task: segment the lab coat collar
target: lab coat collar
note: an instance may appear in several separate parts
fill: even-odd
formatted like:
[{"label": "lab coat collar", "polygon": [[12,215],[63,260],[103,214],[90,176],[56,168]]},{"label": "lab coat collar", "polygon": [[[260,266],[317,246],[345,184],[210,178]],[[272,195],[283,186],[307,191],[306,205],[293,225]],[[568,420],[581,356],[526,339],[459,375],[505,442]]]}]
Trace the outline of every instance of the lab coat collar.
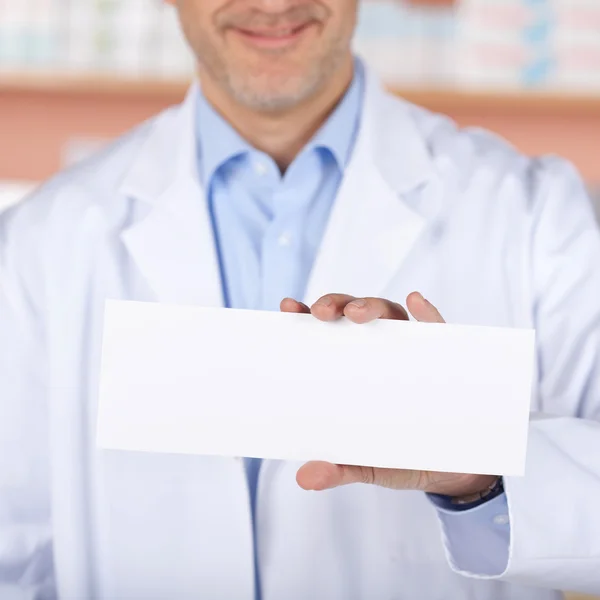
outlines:
[{"label": "lab coat collar", "polygon": [[[311,302],[324,293],[339,291],[356,295],[374,295],[382,292],[423,231],[426,220],[434,213],[439,200],[438,185],[423,189],[434,176],[433,162],[412,114],[415,109],[386,94],[379,81],[368,72],[365,84],[365,105],[361,126],[307,289],[305,300]],[[219,264],[208,205],[198,172],[196,129],[198,87],[194,84],[181,108],[169,110],[157,119],[121,187],[121,193],[139,202],[133,225],[122,233],[122,239],[133,260],[161,302],[222,306],[223,298]]]}]

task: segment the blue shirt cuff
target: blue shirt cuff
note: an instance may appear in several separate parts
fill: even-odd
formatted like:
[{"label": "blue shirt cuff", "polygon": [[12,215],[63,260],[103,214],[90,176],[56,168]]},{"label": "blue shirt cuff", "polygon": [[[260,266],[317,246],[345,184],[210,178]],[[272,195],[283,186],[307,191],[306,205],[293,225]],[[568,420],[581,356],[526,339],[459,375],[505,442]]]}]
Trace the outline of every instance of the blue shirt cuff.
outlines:
[{"label": "blue shirt cuff", "polygon": [[447,551],[452,566],[455,570],[477,576],[487,576],[496,577],[504,573],[508,565],[511,531],[508,504],[506,494],[502,494],[469,510],[456,510],[456,506],[451,503],[449,499],[440,496],[428,495],[431,502],[436,506],[441,522]]}]

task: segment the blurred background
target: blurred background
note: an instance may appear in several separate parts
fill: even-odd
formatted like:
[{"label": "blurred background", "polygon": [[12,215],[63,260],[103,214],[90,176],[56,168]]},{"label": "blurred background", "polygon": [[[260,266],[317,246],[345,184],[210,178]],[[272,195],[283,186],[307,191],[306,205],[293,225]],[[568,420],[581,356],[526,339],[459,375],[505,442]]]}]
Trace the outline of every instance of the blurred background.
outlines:
[{"label": "blurred background", "polygon": [[[358,51],[394,92],[424,107],[450,115],[462,125],[486,127],[504,136],[523,151],[530,154],[559,153],[574,162],[585,177],[600,213],[600,0],[363,0],[355,45]],[[194,62],[181,36],[174,10],[159,0],[0,0],[0,208],[16,201],[38,183],[60,169],[85,158],[113,138],[167,106],[181,100],[193,76]]]},{"label": "blurred background", "polygon": [[[558,153],[572,160],[582,172],[600,210],[600,0],[363,0],[355,48],[394,91],[411,101],[454,117],[460,124],[487,127],[504,136],[527,154]],[[60,169],[82,159],[130,127],[182,98],[194,72],[194,62],[181,36],[174,10],[159,0],[0,0],[0,205],[13,201],[34,185]]]}]

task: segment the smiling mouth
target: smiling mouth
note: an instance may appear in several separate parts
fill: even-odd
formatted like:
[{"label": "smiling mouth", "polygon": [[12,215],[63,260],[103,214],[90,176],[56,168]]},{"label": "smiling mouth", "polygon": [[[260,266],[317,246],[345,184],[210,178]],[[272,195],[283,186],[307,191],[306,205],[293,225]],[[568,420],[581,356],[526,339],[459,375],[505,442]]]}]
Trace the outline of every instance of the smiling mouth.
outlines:
[{"label": "smiling mouth", "polygon": [[249,30],[241,28],[235,28],[233,31],[241,37],[249,44],[254,46],[268,48],[279,48],[295,44],[311,29],[316,26],[316,22],[307,22],[299,25],[269,29],[257,29]]}]

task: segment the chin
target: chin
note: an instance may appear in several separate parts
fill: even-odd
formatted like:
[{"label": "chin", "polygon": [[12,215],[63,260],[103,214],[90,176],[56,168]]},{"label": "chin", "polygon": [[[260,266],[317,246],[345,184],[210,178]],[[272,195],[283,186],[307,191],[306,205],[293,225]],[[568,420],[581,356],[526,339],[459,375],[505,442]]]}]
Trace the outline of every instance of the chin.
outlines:
[{"label": "chin", "polygon": [[256,92],[245,93],[237,95],[238,101],[248,107],[258,111],[270,111],[275,112],[288,110],[298,105],[305,98],[294,95],[284,95],[280,91],[276,94],[271,94]]},{"label": "chin", "polygon": [[[297,105],[312,94],[315,86],[309,85],[309,81],[304,78],[298,78],[291,75],[281,75],[276,76],[264,75],[251,80],[246,79],[242,85],[231,85],[235,97],[242,103],[253,108],[269,110],[283,110]],[[256,85],[260,82],[264,85]]]}]

